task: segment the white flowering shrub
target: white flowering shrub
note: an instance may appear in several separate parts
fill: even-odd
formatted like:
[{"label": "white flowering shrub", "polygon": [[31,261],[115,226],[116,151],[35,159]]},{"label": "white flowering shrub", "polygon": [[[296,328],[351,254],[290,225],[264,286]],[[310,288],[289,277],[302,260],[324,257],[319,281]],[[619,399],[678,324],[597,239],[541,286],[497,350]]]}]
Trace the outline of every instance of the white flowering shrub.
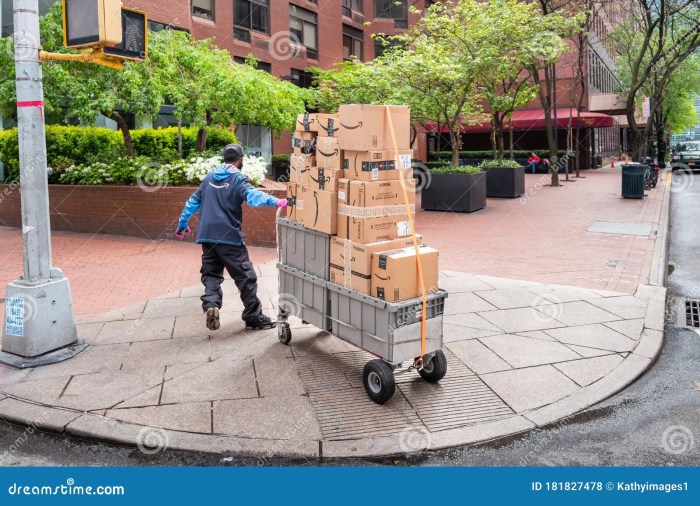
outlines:
[{"label": "white flowering shrub", "polygon": [[[91,185],[122,184],[156,188],[168,185],[198,185],[207,174],[223,164],[222,156],[212,156],[210,157],[196,157],[163,165],[155,163],[144,157],[132,159],[117,159],[108,164],[101,162],[85,165],[72,165],[60,174],[60,182],[64,184]],[[244,159],[243,172],[254,186],[260,185],[266,176],[267,170],[267,164],[263,158],[246,156]]]},{"label": "white flowering shrub", "polygon": [[261,157],[244,156],[242,172],[246,175],[253,186],[259,186],[264,179],[267,173],[267,162]]}]

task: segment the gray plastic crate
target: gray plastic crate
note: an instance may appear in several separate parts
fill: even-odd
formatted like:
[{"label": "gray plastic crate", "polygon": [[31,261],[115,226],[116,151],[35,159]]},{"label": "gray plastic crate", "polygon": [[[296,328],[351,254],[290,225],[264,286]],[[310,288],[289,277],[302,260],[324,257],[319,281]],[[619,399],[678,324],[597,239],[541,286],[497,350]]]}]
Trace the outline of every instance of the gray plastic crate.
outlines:
[{"label": "gray plastic crate", "polygon": [[[368,351],[394,364],[413,359],[421,355],[421,328],[422,304],[420,298],[397,303],[390,303],[348,289],[329,282],[331,332],[339,338]],[[448,293],[443,290],[428,296],[427,306],[426,353],[441,349],[443,342],[443,322],[444,304]]]},{"label": "gray plastic crate", "polygon": [[329,280],[330,262],[330,235],[305,228],[302,224],[283,219],[278,219],[280,252],[280,263],[289,266],[324,280]]},{"label": "gray plastic crate", "polygon": [[285,305],[292,314],[320,329],[327,331],[331,329],[329,310],[330,305],[328,283],[324,280],[278,262],[277,267],[279,271],[279,285],[280,303]]}]

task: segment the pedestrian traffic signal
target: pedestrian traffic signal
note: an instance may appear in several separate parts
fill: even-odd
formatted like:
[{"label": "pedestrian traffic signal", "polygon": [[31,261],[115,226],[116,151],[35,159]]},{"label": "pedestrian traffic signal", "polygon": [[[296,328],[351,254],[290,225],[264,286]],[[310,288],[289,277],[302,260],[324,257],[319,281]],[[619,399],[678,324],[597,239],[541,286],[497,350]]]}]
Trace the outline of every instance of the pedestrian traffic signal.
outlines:
[{"label": "pedestrian traffic signal", "polygon": [[111,56],[124,60],[143,61],[147,55],[147,18],[145,13],[131,9],[125,8],[121,8],[122,43],[110,47],[105,45],[104,50],[105,55]]},{"label": "pedestrian traffic signal", "polygon": [[110,46],[122,43],[122,31],[121,0],[63,0],[63,21],[64,43],[65,47],[80,48]]}]

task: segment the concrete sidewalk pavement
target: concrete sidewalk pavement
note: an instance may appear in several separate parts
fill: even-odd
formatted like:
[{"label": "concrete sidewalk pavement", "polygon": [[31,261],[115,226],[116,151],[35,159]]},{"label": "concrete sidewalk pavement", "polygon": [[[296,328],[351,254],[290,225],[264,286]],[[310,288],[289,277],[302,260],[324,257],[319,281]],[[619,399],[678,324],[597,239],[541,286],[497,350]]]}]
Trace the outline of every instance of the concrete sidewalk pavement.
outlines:
[{"label": "concrete sidewalk pavement", "polygon": [[[438,384],[427,384],[415,372],[397,375],[397,395],[381,407],[368,399],[361,382],[362,365],[372,356],[330,335],[292,318],[293,339],[290,347],[278,342],[276,330],[246,332],[240,317],[242,307],[233,282],[224,282],[225,303],[221,331],[206,330],[199,300],[200,286],[183,289],[93,319],[80,325],[80,334],[91,346],[78,357],[63,363],[22,371],[0,366],[0,415],[6,419],[70,435],[136,445],[146,452],[166,448],[253,456],[313,458],[386,455],[473,443],[527,430],[564,418],[615,393],[638,377],[653,361],[662,344],[665,288],[641,286],[634,295],[444,271],[439,283],[450,292],[445,311],[445,351],[449,361],[447,376]],[[260,294],[267,311],[274,314],[277,300],[277,275],[273,262],[260,267]]]},{"label": "concrete sidewalk pavement", "polygon": [[[64,266],[73,284],[81,336],[91,347],[69,362],[23,371],[0,366],[0,417],[55,432],[139,446],[147,454],[166,448],[256,456],[263,459],[280,456],[309,458],[383,455],[480,442],[559,421],[621,390],[649,367],[662,348],[665,301],[664,274],[669,188],[663,183],[638,202],[619,198],[619,172],[586,172],[587,177],[558,189],[542,188],[539,176],[529,177],[527,199],[490,201],[486,211],[467,216],[450,213],[417,213],[418,227],[427,242],[441,250],[441,286],[450,292],[445,313],[445,350],[449,363],[447,376],[436,386],[423,382],[415,372],[397,376],[397,394],[383,407],[369,401],[361,384],[361,370],[370,355],[293,318],[293,342],[288,348],[277,341],[276,331],[246,332],[240,319],[241,305],[233,282],[224,282],[225,304],[220,332],[207,331],[198,301],[202,286],[196,285],[199,250],[196,246],[103,236],[56,234],[58,265]],[[260,291],[267,312],[275,315],[278,294],[276,266],[271,262],[259,265]],[[19,243],[18,232],[0,228],[8,256]],[[275,259],[274,251],[252,251],[256,263]],[[614,233],[595,232],[596,227],[613,226]],[[0,274],[11,280],[7,262]]]}]

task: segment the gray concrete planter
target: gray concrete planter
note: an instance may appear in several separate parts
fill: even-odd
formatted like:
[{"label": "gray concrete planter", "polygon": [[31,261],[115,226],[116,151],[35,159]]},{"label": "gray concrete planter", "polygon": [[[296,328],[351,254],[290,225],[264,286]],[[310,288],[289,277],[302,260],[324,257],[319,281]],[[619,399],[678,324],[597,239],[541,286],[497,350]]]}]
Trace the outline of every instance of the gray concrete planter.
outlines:
[{"label": "gray concrete planter", "polygon": [[422,191],[421,206],[423,210],[463,212],[469,213],[480,210],[486,206],[486,190],[487,184],[485,172],[471,174],[453,174],[431,173],[430,182]]},{"label": "gray concrete planter", "polygon": [[525,191],[524,166],[514,168],[508,167],[496,167],[486,168],[487,192],[487,197],[506,198],[519,198]]}]

